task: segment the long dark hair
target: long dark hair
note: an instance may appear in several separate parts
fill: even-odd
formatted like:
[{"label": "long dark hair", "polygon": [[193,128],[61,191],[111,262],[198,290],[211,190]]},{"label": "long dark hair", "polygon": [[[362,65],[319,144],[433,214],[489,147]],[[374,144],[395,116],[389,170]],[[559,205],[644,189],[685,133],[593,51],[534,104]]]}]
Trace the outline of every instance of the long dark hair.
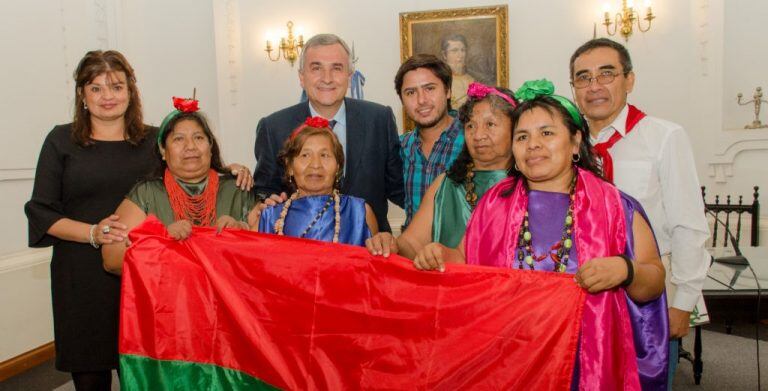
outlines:
[{"label": "long dark hair", "polygon": [[[600,166],[593,152],[590,140],[589,129],[585,118],[580,114],[582,126],[577,123],[568,111],[558,100],[546,95],[540,95],[535,98],[522,102],[513,113],[513,124],[517,124],[520,118],[524,113],[529,112],[537,108],[545,110],[555,118],[555,113],[559,114],[567,128],[571,137],[574,138],[577,133],[581,134],[581,142],[579,148],[579,157],[574,164],[575,166],[595,174],[598,178],[603,178]],[[512,164],[508,171],[508,176],[516,179],[508,190],[506,190],[500,195],[505,196],[511,195],[519,179],[524,178],[523,174]]]},{"label": "long dark hair", "polygon": [[[203,130],[211,146],[211,168],[218,173],[228,175],[229,173],[225,170],[221,156],[219,145],[215,137],[208,124],[208,121],[202,113],[198,111],[189,113],[181,112],[168,122],[167,127],[168,130],[164,132],[163,137],[158,142],[158,146],[165,149],[167,139],[173,131],[175,126],[180,122],[186,120],[191,120],[197,123]],[[167,162],[163,159],[158,147],[156,153],[157,158],[161,162],[156,170],[151,176],[151,178],[162,178],[167,167]]]},{"label": "long dark hair", "polygon": [[74,116],[72,128],[72,137],[77,144],[81,146],[93,145],[90,113],[84,104],[85,86],[102,74],[106,74],[109,82],[115,72],[125,72],[129,94],[129,103],[124,117],[125,125],[125,139],[135,146],[142,141],[148,130],[143,123],[142,106],[138,90],[136,86],[136,80],[134,70],[122,54],[113,50],[103,51],[88,51],[80,61],[74,73],[75,86],[76,90],[74,106]]},{"label": "long dark hair", "polygon": [[[459,110],[458,115],[460,121],[464,124],[471,120],[474,107],[479,103],[485,101],[489,102],[492,108],[504,114],[512,120],[512,125],[514,128],[514,119],[513,115],[515,107],[500,96],[489,94],[482,98],[475,98],[468,96],[466,101]],[[454,162],[446,173],[447,177],[457,183],[461,183],[465,181],[468,172],[473,164],[473,160],[465,143],[461,151]],[[497,86],[495,89],[499,92],[509,97],[518,105],[519,105],[512,91],[503,87]],[[512,129],[510,129],[510,134],[512,133]]]}]

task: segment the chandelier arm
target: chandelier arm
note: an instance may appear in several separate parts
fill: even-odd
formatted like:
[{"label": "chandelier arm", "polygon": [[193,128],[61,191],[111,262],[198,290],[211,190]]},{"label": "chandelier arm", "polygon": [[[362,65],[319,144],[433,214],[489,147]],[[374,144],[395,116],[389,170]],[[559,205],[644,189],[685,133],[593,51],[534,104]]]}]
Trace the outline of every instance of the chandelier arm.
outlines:
[{"label": "chandelier arm", "polygon": [[[615,16],[615,22],[612,23],[609,18],[606,18],[603,24],[606,28],[606,32],[609,36],[613,36],[617,33],[620,15],[617,13]],[[611,32],[610,27],[611,23],[615,27],[613,28],[613,32]]]},{"label": "chandelier arm", "polygon": [[637,25],[640,32],[646,32],[650,30],[653,17],[645,16],[647,17],[643,19],[648,21],[647,28],[643,29],[641,25],[641,22],[639,18],[637,20]]},{"label": "chandelier arm", "polygon": [[279,49],[277,49],[277,54],[276,58],[273,59],[271,55],[272,49],[266,50],[265,48],[265,50],[267,53],[268,59],[274,62],[275,62],[279,61],[280,57],[281,50]]}]

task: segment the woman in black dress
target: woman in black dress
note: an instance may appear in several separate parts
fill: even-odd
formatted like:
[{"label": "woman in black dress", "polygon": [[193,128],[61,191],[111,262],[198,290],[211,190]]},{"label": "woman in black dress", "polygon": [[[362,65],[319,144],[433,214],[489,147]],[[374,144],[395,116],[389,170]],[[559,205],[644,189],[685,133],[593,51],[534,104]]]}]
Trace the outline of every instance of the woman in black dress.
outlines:
[{"label": "woman in black dress", "polygon": [[[29,246],[34,247],[54,246],[51,268],[53,315],[57,370],[71,372],[76,390],[108,390],[111,386],[111,370],[118,368],[118,319],[120,278],[104,271],[99,245],[127,240],[127,231],[117,215],[111,215],[134,184],[155,169],[160,162],[155,154],[157,129],[143,124],[140,98],[133,69],[122,54],[115,51],[90,51],[80,62],[74,74],[76,85],[74,120],[69,124],[56,126],[47,136],[40,153],[31,200],[24,206],[29,222]],[[248,186],[250,174],[245,167],[232,165],[228,169],[240,172],[237,185]]]}]

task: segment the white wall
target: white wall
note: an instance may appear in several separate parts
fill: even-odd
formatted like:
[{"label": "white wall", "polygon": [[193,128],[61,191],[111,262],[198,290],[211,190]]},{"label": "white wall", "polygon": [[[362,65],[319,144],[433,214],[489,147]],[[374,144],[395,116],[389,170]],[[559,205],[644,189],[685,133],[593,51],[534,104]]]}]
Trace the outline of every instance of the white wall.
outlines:
[{"label": "white wall", "polygon": [[[355,45],[359,68],[367,78],[366,98],[392,107],[400,124],[401,108],[392,83],[400,61],[399,12],[500,4],[494,0],[403,0],[377,1],[327,0],[322,2],[229,0],[194,1],[104,0],[53,2],[33,0],[0,5],[0,35],[15,38],[0,40],[4,60],[0,74],[0,115],[5,119],[0,147],[0,208],[5,225],[0,236],[0,294],[4,316],[0,317],[0,361],[50,341],[50,301],[45,270],[36,260],[47,252],[26,252],[26,221],[22,209],[31,192],[33,170],[43,138],[53,125],[70,121],[73,92],[72,71],[86,50],[114,48],[123,52],[135,68],[148,123],[158,124],[170,109],[170,96],[187,95],[197,86],[198,96],[220,139],[226,160],[253,165],[253,145],[258,118],[299,101],[297,69],[284,62],[269,62],[263,49],[268,31],[284,32],[287,19],[304,29],[305,38],[319,32],[334,32]],[[709,187],[709,194],[728,192],[750,194],[752,184],[765,185],[768,130],[751,132],[729,130],[752,120],[750,108],[736,107],[733,98],[739,90],[749,96],[756,85],[768,88],[764,64],[768,62],[764,41],[768,2],[761,0],[654,0],[655,19],[650,33],[632,35],[627,45],[633,57],[638,82],[630,100],[649,113],[682,124],[687,129],[695,151],[701,182]],[[592,36],[594,22],[600,22],[603,0],[541,0],[537,1],[509,0],[510,86],[514,89],[527,79],[547,77],[555,83],[559,93],[569,97],[568,62],[572,50]],[[43,330],[24,327],[30,316],[49,326]],[[20,294],[19,287],[5,281],[14,281],[27,289]],[[762,119],[768,123],[768,106]],[[598,36],[605,35],[599,24]]]},{"label": "white wall", "polygon": [[16,39],[0,39],[0,50],[4,57],[0,79],[0,116],[5,119],[2,129],[4,141],[0,146],[0,211],[4,223],[0,242],[0,362],[51,341],[53,337],[50,302],[49,249],[27,250],[27,224],[22,207],[30,196],[37,157],[44,137],[54,125],[71,122],[74,93],[73,70],[86,51],[96,49],[117,49],[124,53],[135,69],[145,109],[145,122],[157,125],[172,108],[171,95],[187,96],[196,87],[202,107],[217,128],[219,117],[212,7],[212,2],[120,0],[109,0],[53,2],[39,1],[3,3],[0,15],[0,35]]}]

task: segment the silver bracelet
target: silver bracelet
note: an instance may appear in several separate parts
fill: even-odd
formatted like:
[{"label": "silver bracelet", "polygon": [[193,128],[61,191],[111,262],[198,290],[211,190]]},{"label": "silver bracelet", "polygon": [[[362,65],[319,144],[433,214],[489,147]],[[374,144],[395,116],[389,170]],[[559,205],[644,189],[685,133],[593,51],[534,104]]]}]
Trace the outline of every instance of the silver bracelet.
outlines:
[{"label": "silver bracelet", "polygon": [[101,246],[100,245],[96,243],[94,235],[94,230],[97,226],[97,224],[93,224],[90,228],[89,237],[89,241],[91,245],[92,246],[97,249]]}]

